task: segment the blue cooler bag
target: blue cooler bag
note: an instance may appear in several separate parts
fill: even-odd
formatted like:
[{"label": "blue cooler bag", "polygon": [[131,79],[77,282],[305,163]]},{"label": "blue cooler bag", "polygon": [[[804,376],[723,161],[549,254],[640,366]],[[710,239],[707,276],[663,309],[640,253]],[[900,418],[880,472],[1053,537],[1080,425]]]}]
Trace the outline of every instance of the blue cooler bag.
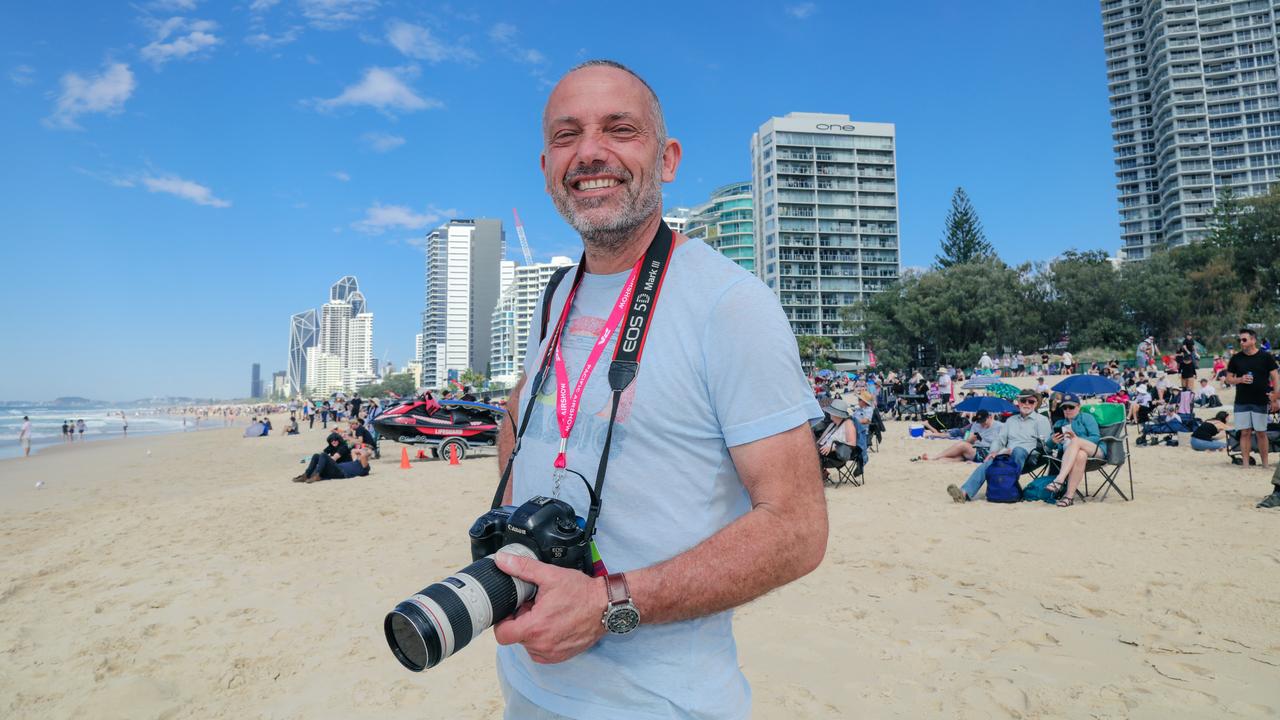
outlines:
[{"label": "blue cooler bag", "polygon": [[1023,501],[1023,491],[1017,480],[1022,468],[1011,455],[1000,455],[992,458],[986,470],[986,497],[989,502],[1006,503],[1013,503]]}]

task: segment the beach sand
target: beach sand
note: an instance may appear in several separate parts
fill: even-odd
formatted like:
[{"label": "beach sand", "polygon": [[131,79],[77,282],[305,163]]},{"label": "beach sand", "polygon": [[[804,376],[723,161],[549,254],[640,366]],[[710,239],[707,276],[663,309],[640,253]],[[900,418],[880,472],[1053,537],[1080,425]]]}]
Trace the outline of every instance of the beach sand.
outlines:
[{"label": "beach sand", "polygon": [[[370,477],[305,485],[288,482],[325,437],[319,428],[298,437],[242,438],[238,429],[91,443],[0,463],[0,715],[8,718],[493,718],[501,716],[490,632],[432,671],[413,675],[392,659],[381,633],[382,616],[399,601],[469,562],[466,530],[492,497],[496,464],[492,458],[467,459],[458,467],[427,460],[399,470],[399,446],[388,442]],[[1134,448],[1135,503],[1112,497],[1063,510],[1044,504],[952,504],[943,487],[964,478],[970,466],[908,462],[909,456],[945,443],[906,439],[906,424],[892,423],[881,450],[872,456],[865,486],[828,489],[831,531],[826,559],[815,573],[740,609],[735,624],[742,666],[753,687],[755,718],[1107,718],[1274,717],[1280,714],[1280,545],[1276,542],[1280,511],[1253,508],[1269,489],[1267,473],[1230,466],[1224,454],[1194,453],[1187,447]]]}]

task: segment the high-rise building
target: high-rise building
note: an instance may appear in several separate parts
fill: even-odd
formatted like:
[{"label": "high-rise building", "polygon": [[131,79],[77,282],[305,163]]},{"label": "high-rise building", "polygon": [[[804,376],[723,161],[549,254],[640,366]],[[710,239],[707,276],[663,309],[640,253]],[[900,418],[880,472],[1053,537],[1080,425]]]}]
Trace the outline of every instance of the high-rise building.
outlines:
[{"label": "high-rise building", "polygon": [[512,281],[504,291],[493,313],[490,370],[490,378],[493,382],[510,386],[518,380],[528,343],[530,329],[537,303],[551,277],[558,268],[574,264],[572,259],[562,256],[554,256],[550,262],[515,267]]},{"label": "high-rise building", "polygon": [[1121,228],[1120,256],[1125,260],[1143,260],[1159,249],[1200,240],[1208,235],[1216,196],[1226,188],[1237,196],[1263,194],[1280,176],[1280,91],[1277,84],[1277,1],[1268,0],[1229,3],[1222,0],[1105,0],[1101,2]]},{"label": "high-rise building", "polygon": [[501,221],[492,219],[454,219],[426,235],[422,357],[424,382],[428,387],[440,387],[448,378],[450,370],[460,373],[468,369],[485,371],[490,355],[492,313],[499,299],[501,278],[500,262],[505,254],[505,237]]},{"label": "high-rise building", "polygon": [[300,395],[306,386],[306,350],[316,344],[318,338],[317,317],[314,309],[309,309],[291,316],[290,323],[288,370],[289,395]]},{"label": "high-rise building", "polygon": [[777,293],[795,334],[832,337],[837,363],[859,364],[867,361],[866,350],[859,337],[841,322],[841,310],[879,291],[898,278],[900,269],[894,124],[851,121],[847,115],[795,112],[767,120],[751,138],[754,207],[755,259],[757,274]]},{"label": "high-rise building", "polygon": [[415,349],[413,357],[414,361],[421,363],[423,348],[423,334],[418,332],[415,336]]},{"label": "high-rise building", "polygon": [[252,363],[251,389],[250,398],[258,398],[263,396],[263,388],[259,363]]},{"label": "high-rise building", "polygon": [[[328,394],[334,392],[350,392],[378,377],[373,347],[373,314],[368,311],[366,300],[354,276],[344,276],[331,286],[328,301],[322,307],[318,318],[315,310],[308,310],[291,317],[288,375],[290,393]],[[325,374],[323,378],[312,376],[315,369]]]},{"label": "high-rise building", "polygon": [[347,376],[347,388],[358,389],[361,385],[373,382],[376,376],[377,370],[373,347],[373,313],[361,312],[351,319],[348,325],[348,341],[345,365]]},{"label": "high-rise building", "polygon": [[715,249],[745,269],[754,273],[755,269],[754,255],[753,204],[751,182],[738,182],[723,186],[713,191],[709,201],[692,209],[689,213],[683,232],[690,238],[703,240]]},{"label": "high-rise building", "polygon": [[675,207],[663,211],[663,220],[673,232],[680,233],[685,233],[686,225],[692,214],[692,209],[684,207]]},{"label": "high-rise building", "polygon": [[272,397],[276,399],[283,399],[289,397],[289,385],[287,371],[277,371],[272,374]]}]

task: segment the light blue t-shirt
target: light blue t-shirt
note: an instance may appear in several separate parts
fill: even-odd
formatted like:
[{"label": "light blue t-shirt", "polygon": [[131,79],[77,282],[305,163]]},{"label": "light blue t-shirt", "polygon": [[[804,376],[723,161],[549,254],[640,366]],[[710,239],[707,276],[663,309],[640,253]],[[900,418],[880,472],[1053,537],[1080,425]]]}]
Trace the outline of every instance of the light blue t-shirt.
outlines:
[{"label": "light blue t-shirt", "polygon": [[[789,430],[822,416],[800,368],[797,344],[775,295],[756,278],[698,240],[676,247],[654,312],[638,376],[623,396],[614,430],[595,542],[609,572],[627,572],[658,564],[697,545],[751,509],[728,449]],[[520,645],[498,648],[499,672],[517,692],[549,711],[580,719],[748,718],[751,692],[738,664],[730,611],[689,621],[665,624],[644,624],[628,636],[605,636],[593,648],[561,664],[535,664]],[[534,408],[514,470],[513,500],[517,505],[534,495],[553,495],[552,468],[560,438],[553,403],[555,383],[552,371]],[[630,271],[611,275],[584,275],[569,318],[562,349],[572,386]],[[568,467],[594,482],[608,420],[610,397],[607,374],[614,343],[611,339],[588,382],[567,450]],[[529,379],[519,403],[523,412],[546,341],[537,347],[541,308],[536,309],[523,371]],[[559,495],[585,517],[590,504],[583,481],[568,474]],[[567,274],[553,298],[549,336],[561,312],[574,274]]]}]

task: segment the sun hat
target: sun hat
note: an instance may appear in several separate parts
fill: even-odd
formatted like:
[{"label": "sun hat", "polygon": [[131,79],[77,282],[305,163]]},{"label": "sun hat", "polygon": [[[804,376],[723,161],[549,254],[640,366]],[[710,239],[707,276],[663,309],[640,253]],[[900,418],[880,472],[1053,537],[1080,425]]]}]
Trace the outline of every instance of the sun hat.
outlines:
[{"label": "sun hat", "polygon": [[848,405],[843,399],[834,399],[824,410],[832,416],[847,419],[849,418]]},{"label": "sun hat", "polygon": [[1036,401],[1036,406],[1038,409],[1041,399],[1040,394],[1030,389],[1025,389],[1018,393],[1017,399],[1029,398]]},{"label": "sun hat", "polygon": [[875,397],[868,391],[865,390],[858,393],[858,398],[861,402],[865,403],[870,406],[875,404]]}]

